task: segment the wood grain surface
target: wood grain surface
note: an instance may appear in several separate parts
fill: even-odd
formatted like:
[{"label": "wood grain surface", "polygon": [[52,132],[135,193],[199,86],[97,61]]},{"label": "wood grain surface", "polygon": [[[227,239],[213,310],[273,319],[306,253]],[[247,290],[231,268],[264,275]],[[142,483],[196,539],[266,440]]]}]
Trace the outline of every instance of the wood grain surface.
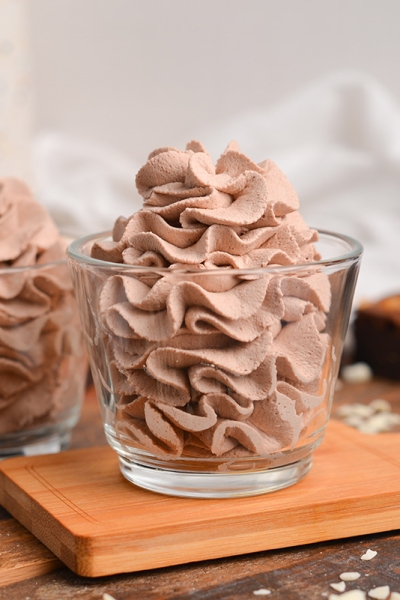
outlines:
[{"label": "wood grain surface", "polygon": [[55,455],[12,458],[0,464],[0,503],[23,524],[70,568],[80,575],[94,577],[161,567],[263,550],[274,549],[400,528],[400,434],[382,435],[380,439],[368,437],[332,419],[323,444],[316,452],[312,471],[298,484],[271,494],[236,499],[204,500],[168,497],[141,489],[127,482],[120,474],[116,454],[108,447],[73,450]]},{"label": "wood grain surface", "polygon": [[[47,550],[0,507],[0,600],[42,600],[80,598],[101,600],[106,592],[118,600],[135,599],[193,600],[255,598],[254,591],[263,588],[271,589],[271,600],[319,600],[333,591],[328,584],[339,580],[340,572],[358,570],[361,574],[359,581],[347,585],[347,590],[358,586],[366,591],[375,586],[389,584],[393,591],[400,592],[400,531],[395,531],[285,549],[246,554],[244,548],[240,556],[134,573],[91,579],[76,575],[56,560],[52,563],[54,571],[35,576],[31,564],[45,563],[49,555]],[[394,411],[400,412],[400,385],[389,381],[375,380],[367,384],[345,385],[337,392],[332,414],[344,402],[368,402],[379,397],[391,401]],[[74,432],[72,447],[77,448],[106,444],[92,389],[87,396],[81,420]],[[14,583],[5,580],[3,566],[13,561],[26,567],[14,571]],[[390,453],[390,434],[364,437],[366,441],[377,438],[381,441],[382,453]],[[359,558],[369,548],[376,550],[378,554],[373,560],[365,562]],[[5,537],[12,540],[4,546]]]},{"label": "wood grain surface", "polygon": [[[0,587],[49,573],[60,568],[63,564],[54,554],[4,509],[0,505]],[[87,392],[80,421],[73,433],[71,446],[82,448],[106,443],[94,389],[90,387]]]},{"label": "wood grain surface", "polygon": [[0,581],[2,586],[20,580],[51,572],[61,566],[60,560],[40,542],[36,538],[31,535],[27,529],[14,519],[0,521],[0,539],[1,543],[0,566]]}]

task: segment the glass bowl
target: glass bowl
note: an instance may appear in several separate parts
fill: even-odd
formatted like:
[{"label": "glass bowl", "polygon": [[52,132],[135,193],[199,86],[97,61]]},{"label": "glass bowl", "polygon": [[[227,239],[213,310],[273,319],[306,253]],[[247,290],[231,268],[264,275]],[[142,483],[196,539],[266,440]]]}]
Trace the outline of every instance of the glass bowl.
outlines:
[{"label": "glass bowl", "polygon": [[0,458],[16,455],[27,455],[58,452],[68,446],[72,429],[78,421],[87,378],[87,355],[67,261],[63,259],[52,263],[0,269]]},{"label": "glass bowl", "polygon": [[322,259],[304,264],[251,269],[216,268],[212,270],[141,267],[112,263],[90,258],[90,249],[95,242],[107,239],[108,234],[96,234],[73,242],[68,249],[69,261],[107,440],[117,453],[123,475],[134,484],[160,493],[192,497],[230,497],[260,494],[295,484],[310,470],[314,450],[321,443],[329,417],[362,251],[361,245],[349,237],[328,232],[319,232],[318,250]]}]

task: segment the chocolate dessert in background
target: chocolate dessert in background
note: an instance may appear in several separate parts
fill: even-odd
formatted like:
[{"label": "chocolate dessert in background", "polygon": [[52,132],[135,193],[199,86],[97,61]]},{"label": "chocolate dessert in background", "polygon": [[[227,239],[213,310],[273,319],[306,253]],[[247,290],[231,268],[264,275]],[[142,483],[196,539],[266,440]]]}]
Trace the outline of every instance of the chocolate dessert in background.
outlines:
[{"label": "chocolate dessert in background", "polygon": [[355,362],[365,362],[371,367],[375,375],[400,381],[400,293],[382,299],[374,303],[364,303],[358,308],[354,322]]}]

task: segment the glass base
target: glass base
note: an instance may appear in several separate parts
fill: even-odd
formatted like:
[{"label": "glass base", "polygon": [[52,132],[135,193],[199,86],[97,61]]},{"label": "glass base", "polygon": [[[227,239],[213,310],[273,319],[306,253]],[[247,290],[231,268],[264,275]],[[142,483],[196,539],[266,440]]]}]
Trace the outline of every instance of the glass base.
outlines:
[{"label": "glass base", "polygon": [[258,471],[235,473],[221,473],[181,471],[157,468],[146,466],[124,456],[119,455],[120,469],[126,479],[138,486],[162,494],[182,497],[201,498],[229,498],[259,495],[279,490],[297,483],[308,473],[312,465],[312,453],[295,462],[288,465]]},{"label": "glass base", "polygon": [[66,449],[69,445],[71,436],[71,431],[76,424],[78,420],[80,412],[80,406],[76,406],[65,415],[64,413],[62,420],[42,426],[11,433],[0,435],[0,460],[17,456],[29,456],[56,453]]},{"label": "glass base", "polygon": [[34,442],[16,446],[10,446],[6,448],[0,448],[0,460],[17,456],[30,456],[57,453],[68,448],[71,436],[69,432],[64,432],[63,436],[56,434]]}]

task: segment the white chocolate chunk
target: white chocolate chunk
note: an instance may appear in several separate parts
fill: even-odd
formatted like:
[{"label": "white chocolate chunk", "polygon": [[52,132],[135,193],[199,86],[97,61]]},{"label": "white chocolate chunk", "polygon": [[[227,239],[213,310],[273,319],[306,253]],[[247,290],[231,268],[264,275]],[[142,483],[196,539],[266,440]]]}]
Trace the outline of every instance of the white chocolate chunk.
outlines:
[{"label": "white chocolate chunk", "polygon": [[331,583],[330,586],[334,589],[339,592],[344,592],[346,588],[346,583],[343,581],[342,581],[338,583]]},{"label": "white chocolate chunk", "polygon": [[377,551],[374,551],[370,549],[369,549],[361,556],[361,560],[370,560],[376,556],[377,555]]},{"label": "white chocolate chunk", "polygon": [[353,414],[355,414],[365,418],[368,418],[373,416],[375,412],[373,408],[369,405],[364,404],[360,403],[355,403],[353,406]]},{"label": "white chocolate chunk", "polygon": [[260,588],[260,589],[253,591],[253,595],[260,596],[266,596],[271,594],[271,590],[264,588]]},{"label": "white chocolate chunk", "polygon": [[377,398],[368,405],[360,403],[346,404],[339,407],[336,412],[338,416],[343,418],[344,423],[359,430],[361,432],[367,434],[376,434],[388,431],[400,424],[400,414],[391,412],[391,406],[389,402],[383,399]]},{"label": "white chocolate chunk", "polygon": [[343,417],[352,416],[354,413],[354,404],[343,404],[337,408],[336,413],[339,416]]},{"label": "white chocolate chunk", "polygon": [[338,391],[342,389],[343,387],[343,382],[339,379],[337,379],[335,386],[335,391]]},{"label": "white chocolate chunk", "polygon": [[394,413],[389,413],[388,416],[388,421],[389,421],[391,425],[395,425],[400,424],[400,414]]},{"label": "white chocolate chunk", "polygon": [[[374,413],[375,411],[369,409],[367,405],[364,405],[360,403],[355,403],[351,404],[344,404],[340,406],[336,409],[336,414],[342,418],[356,416],[364,417]],[[367,406],[367,410],[365,412],[365,406]],[[360,415],[359,413],[363,413]]]},{"label": "white chocolate chunk", "polygon": [[363,591],[359,589],[354,589],[339,595],[335,594],[331,594],[328,599],[329,600],[335,600],[339,598],[341,599],[339,600],[366,600],[366,593]]},{"label": "white chocolate chunk", "polygon": [[380,412],[365,420],[359,425],[355,425],[360,432],[374,434],[383,432],[391,430],[393,426],[397,425],[400,421],[400,416],[392,413]]},{"label": "white chocolate chunk", "polygon": [[352,581],[359,579],[360,575],[360,573],[356,572],[342,572],[344,573],[340,574],[340,579],[347,582]]},{"label": "white chocolate chunk", "polygon": [[390,413],[384,412],[380,412],[370,417],[367,422],[370,427],[374,428],[378,431],[386,431],[391,429],[393,420],[392,417],[395,416]]},{"label": "white chocolate chunk", "polygon": [[357,428],[357,429],[364,426],[365,422],[364,418],[358,415],[354,414],[355,415],[351,415],[347,416],[344,420],[344,424],[345,423],[351,427]]},{"label": "white chocolate chunk", "polygon": [[345,366],[342,370],[341,375],[345,382],[350,383],[365,383],[371,380],[373,376],[373,372],[370,366],[363,362],[360,362]]},{"label": "white chocolate chunk", "polygon": [[375,399],[370,402],[370,406],[377,412],[384,411],[390,412],[391,410],[391,404],[387,400],[379,398]]},{"label": "white chocolate chunk", "polygon": [[103,594],[103,596],[102,600],[115,600],[115,598],[106,592],[106,593]]},{"label": "white chocolate chunk", "polygon": [[396,592],[391,592],[390,600],[400,600],[400,593]]},{"label": "white chocolate chunk", "polygon": [[380,586],[372,589],[368,592],[368,596],[376,600],[385,600],[389,597],[390,591],[390,587],[387,585],[383,586]]}]

